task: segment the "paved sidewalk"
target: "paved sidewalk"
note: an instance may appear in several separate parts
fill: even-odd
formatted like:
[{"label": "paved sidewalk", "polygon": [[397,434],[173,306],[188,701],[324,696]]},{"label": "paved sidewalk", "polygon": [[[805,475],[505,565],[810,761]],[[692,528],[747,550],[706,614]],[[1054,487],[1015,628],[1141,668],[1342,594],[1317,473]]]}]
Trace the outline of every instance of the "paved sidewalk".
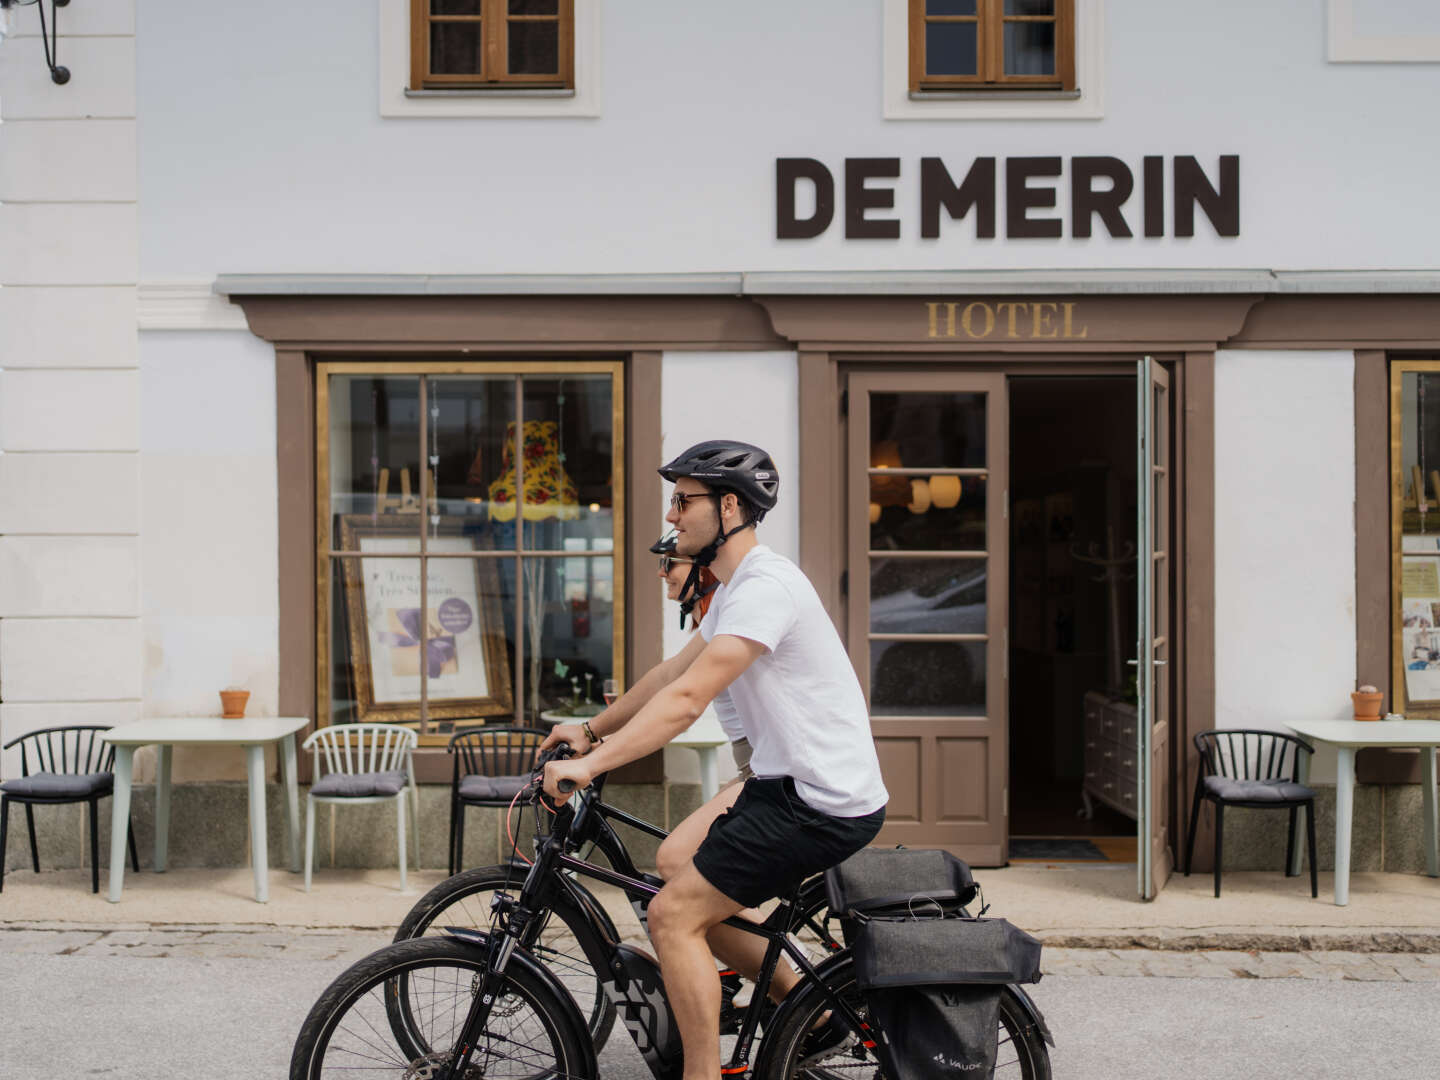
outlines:
[{"label": "paved sidewalk", "polygon": [[[1227,872],[1221,899],[1214,899],[1209,875],[1175,876],[1157,899],[1147,904],[1135,898],[1135,868],[1125,865],[1029,864],[976,872],[992,915],[1001,915],[1046,941],[1050,952],[1076,948],[1115,950],[1140,949],[1175,952],[1221,949],[1270,952],[1440,953],[1440,879],[1408,874],[1355,874],[1349,906],[1337,908],[1331,900],[1332,875],[1320,874],[1320,899],[1310,899],[1307,878],[1287,878],[1277,872]],[[270,874],[271,902],[256,904],[248,868],[128,873],[122,901],[116,905],[89,891],[89,871],[9,872],[0,895],[0,925],[13,930],[116,931],[183,930],[210,933],[275,927],[374,931],[384,941],[422,894],[445,877],[439,870],[412,873],[410,892],[399,892],[394,870],[317,871],[311,893],[304,893],[300,876],[276,869]],[[614,889],[595,887],[626,936],[640,933],[627,904]]]}]

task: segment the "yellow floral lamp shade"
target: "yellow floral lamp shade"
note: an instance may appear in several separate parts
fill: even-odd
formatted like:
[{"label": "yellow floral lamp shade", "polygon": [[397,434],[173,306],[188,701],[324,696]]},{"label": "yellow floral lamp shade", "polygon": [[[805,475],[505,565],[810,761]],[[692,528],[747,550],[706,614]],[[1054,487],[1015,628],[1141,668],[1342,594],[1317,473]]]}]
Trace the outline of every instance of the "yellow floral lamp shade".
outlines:
[{"label": "yellow floral lamp shade", "polygon": [[[524,423],[523,471],[524,483],[523,518],[528,521],[538,521],[552,518],[575,519],[579,517],[578,490],[564,469],[560,459],[556,421],[531,420]],[[515,426],[512,421],[507,427],[500,476],[489,485],[488,494],[491,518],[505,522],[514,520],[516,515],[516,472],[514,462]]]}]

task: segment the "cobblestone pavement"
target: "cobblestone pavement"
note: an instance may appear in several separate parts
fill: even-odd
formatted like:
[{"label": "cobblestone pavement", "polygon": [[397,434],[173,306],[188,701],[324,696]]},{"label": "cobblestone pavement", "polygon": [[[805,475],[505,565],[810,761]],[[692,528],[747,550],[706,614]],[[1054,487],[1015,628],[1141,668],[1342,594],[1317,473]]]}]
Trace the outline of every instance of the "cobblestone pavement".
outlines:
[{"label": "cobblestone pavement", "polygon": [[[1108,949],[1045,947],[1042,967],[1046,974],[1063,975],[1238,979],[1289,979],[1388,982],[1440,982],[1440,954],[1417,952],[1356,952],[1335,950],[1273,951]],[[290,930],[217,927],[98,929],[31,927],[0,929],[0,952],[33,955],[104,957],[187,957],[191,958],[329,960],[351,963],[388,942],[390,936],[372,932],[328,929]]]}]

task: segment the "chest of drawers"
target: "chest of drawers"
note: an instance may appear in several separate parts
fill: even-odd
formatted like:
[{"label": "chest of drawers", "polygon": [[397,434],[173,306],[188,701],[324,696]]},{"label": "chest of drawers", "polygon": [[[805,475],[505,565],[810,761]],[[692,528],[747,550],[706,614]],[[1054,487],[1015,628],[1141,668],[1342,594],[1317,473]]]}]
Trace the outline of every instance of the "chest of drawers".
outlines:
[{"label": "chest of drawers", "polygon": [[1084,776],[1082,792],[1087,817],[1093,814],[1092,800],[1098,800],[1132,819],[1138,818],[1138,789],[1137,712],[1133,705],[1093,691],[1084,696]]}]

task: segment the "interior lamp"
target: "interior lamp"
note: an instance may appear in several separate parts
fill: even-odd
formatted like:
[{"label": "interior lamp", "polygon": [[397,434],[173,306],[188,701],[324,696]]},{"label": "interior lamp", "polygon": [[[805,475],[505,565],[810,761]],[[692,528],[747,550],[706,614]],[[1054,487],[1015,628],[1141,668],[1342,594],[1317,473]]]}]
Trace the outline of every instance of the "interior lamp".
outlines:
[{"label": "interior lamp", "polygon": [[929,484],[930,496],[934,506],[941,509],[950,509],[956,506],[961,498],[962,486],[960,477],[952,475],[938,475],[930,477]]},{"label": "interior lamp", "polygon": [[[580,512],[577,487],[561,464],[556,421],[527,420],[524,424],[524,494],[522,512],[524,520],[533,522],[556,518],[564,520],[578,519]],[[513,420],[507,425],[500,475],[488,488],[491,519],[508,523],[516,518],[516,494],[514,457],[515,427]]]},{"label": "interior lamp", "polygon": [[907,505],[907,509],[913,514],[923,514],[930,508],[932,500],[929,482],[922,478],[912,478],[911,483],[911,500]]}]

